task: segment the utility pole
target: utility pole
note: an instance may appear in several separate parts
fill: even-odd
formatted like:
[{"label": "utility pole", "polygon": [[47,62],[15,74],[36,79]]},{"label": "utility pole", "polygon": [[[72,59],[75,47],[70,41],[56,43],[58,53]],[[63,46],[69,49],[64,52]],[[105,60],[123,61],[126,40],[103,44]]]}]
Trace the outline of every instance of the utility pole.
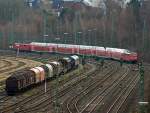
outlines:
[{"label": "utility pole", "polygon": [[139,107],[140,113],[147,113],[146,110],[146,105],[148,105],[148,102],[145,102],[144,99],[144,65],[143,67],[142,63],[143,62],[139,63],[139,68],[140,72],[139,70],[140,74],[140,82],[139,86],[140,84],[139,92],[140,96],[139,101]]},{"label": "utility pole", "polygon": [[82,32],[78,31],[80,32],[77,32],[78,36],[77,40],[79,41],[77,41],[79,45],[82,44],[82,35],[81,37]]},{"label": "utility pole", "polygon": [[78,23],[77,22],[77,12],[75,12],[75,18],[73,22],[73,27],[74,39],[74,44],[77,45],[77,27],[76,27]]},{"label": "utility pole", "polygon": [[97,46],[97,28],[95,28],[93,29],[94,33],[94,46]]},{"label": "utility pole", "polygon": [[65,32],[64,35],[64,41],[66,45],[68,43],[67,39],[68,41],[68,34],[70,34]]},{"label": "utility pole", "polygon": [[129,4],[129,6],[130,4],[133,9],[133,12],[136,18],[136,21],[139,22],[140,22],[140,18],[139,13],[140,4],[142,3],[142,0],[131,0]]},{"label": "utility pole", "polygon": [[[42,35],[43,39],[43,42],[46,43],[46,47],[47,46],[46,39],[46,37],[49,35],[46,35],[46,19],[47,17],[46,10],[43,9],[42,11],[43,21],[43,37]],[[48,96],[46,95],[47,93],[47,83],[46,78],[45,76],[44,87],[45,96]]]},{"label": "utility pole", "polygon": [[146,39],[145,41],[146,37],[146,22],[144,18],[143,27],[143,32],[142,36],[143,34],[142,39],[142,56],[144,59],[145,46],[146,42],[145,44]]},{"label": "utility pole", "polygon": [[13,44],[14,40],[14,13],[12,12],[11,16],[12,20],[11,33],[9,44]]},{"label": "utility pole", "polygon": [[[144,100],[144,67],[141,61],[139,64],[140,81],[139,82],[140,87],[139,85],[139,100],[138,105],[139,103],[139,109],[140,113],[147,113],[146,109],[147,111],[146,107],[149,103]],[[136,23],[140,23],[138,24],[142,23],[141,19],[140,21],[139,10],[141,6],[142,8],[143,0],[131,0],[130,5],[132,6],[134,14],[135,14],[136,19]],[[145,28],[146,22],[145,24],[145,19],[143,18],[144,21],[143,26],[144,26],[143,29],[143,43],[142,50],[141,50],[144,54],[144,46],[145,32]],[[141,27],[140,25],[139,27]]]},{"label": "utility pole", "polygon": [[90,28],[88,31],[88,45],[91,46],[91,34],[92,30]]},{"label": "utility pole", "polygon": [[112,15],[112,19],[111,32],[111,36],[109,37],[111,37],[110,41],[110,45],[113,47],[117,46],[116,45],[115,31],[115,18],[116,10],[113,10],[111,14]]},{"label": "utility pole", "polygon": [[[58,94],[59,80],[59,75],[57,72],[56,77],[55,86],[56,86],[54,94],[55,94],[55,98],[54,103],[55,113],[59,113],[60,111],[60,105],[58,101]],[[57,27],[59,27],[60,15],[60,10],[62,9],[59,8],[59,4],[57,7]],[[58,40],[60,40],[60,39],[58,36],[56,40],[57,42],[56,43],[58,44]],[[57,28],[57,36],[59,34],[59,30]],[[58,50],[58,46],[57,47],[57,52]],[[57,58],[58,60],[58,57]]]},{"label": "utility pole", "polygon": [[75,36],[74,40],[74,44],[78,45],[79,44],[78,33],[77,31],[81,30],[80,29],[80,25],[79,18],[80,14],[79,11],[75,11],[75,17],[73,23],[73,28],[74,38]]},{"label": "utility pole", "polygon": [[43,12],[43,42],[46,43],[46,36],[45,38],[46,32],[46,21],[47,15],[45,10],[41,11]]}]

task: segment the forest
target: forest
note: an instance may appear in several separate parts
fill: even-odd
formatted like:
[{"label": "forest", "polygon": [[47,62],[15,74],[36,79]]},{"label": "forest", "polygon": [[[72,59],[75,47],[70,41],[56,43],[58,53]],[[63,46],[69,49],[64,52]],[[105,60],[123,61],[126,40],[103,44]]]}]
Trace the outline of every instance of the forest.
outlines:
[{"label": "forest", "polygon": [[[119,48],[123,48],[128,49],[132,51],[138,52],[139,58],[144,60],[150,62],[150,37],[150,1],[145,1],[141,3],[137,0],[133,0],[125,7],[121,7],[117,2],[110,0],[106,0],[105,4],[107,8],[103,9],[90,7],[88,7],[82,4],[72,4],[68,5],[68,4],[63,7],[59,9],[52,9],[51,6],[46,7],[42,4],[37,8],[29,8],[23,0],[0,0],[0,49],[8,49],[9,45],[15,42],[23,42],[25,43],[34,41],[45,42],[65,43],[78,44],[94,45],[99,46]],[[59,15],[57,14],[59,10]]]}]

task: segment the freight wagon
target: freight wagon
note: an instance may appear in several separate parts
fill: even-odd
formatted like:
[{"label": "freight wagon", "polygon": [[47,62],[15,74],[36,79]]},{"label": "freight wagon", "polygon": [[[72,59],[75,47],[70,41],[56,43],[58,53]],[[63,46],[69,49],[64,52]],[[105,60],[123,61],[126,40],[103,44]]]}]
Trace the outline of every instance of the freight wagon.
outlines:
[{"label": "freight wagon", "polygon": [[57,61],[53,61],[48,63],[47,64],[36,67],[29,69],[17,71],[13,73],[12,74],[11,76],[6,79],[6,91],[8,95],[13,95],[28,88],[33,86],[34,85],[39,84],[48,79],[58,76],[62,75],[75,68],[78,67],[79,63],[79,57],[76,55],[72,55],[74,56],[66,57],[62,58]]}]

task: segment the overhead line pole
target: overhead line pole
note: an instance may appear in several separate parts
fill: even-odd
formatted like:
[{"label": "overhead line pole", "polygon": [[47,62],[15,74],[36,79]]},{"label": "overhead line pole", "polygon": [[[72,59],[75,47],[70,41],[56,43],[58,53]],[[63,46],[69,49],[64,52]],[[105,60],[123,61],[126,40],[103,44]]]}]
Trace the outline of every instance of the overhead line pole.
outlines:
[{"label": "overhead line pole", "polygon": [[[46,35],[46,21],[47,15],[45,10],[43,8],[42,12],[43,16],[43,31],[44,29],[43,34],[43,42],[46,43],[46,47],[47,46],[46,39],[46,37],[49,35]],[[47,91],[47,83],[46,78],[45,76],[45,81],[44,85],[45,95]]]},{"label": "overhead line pole", "polygon": [[[139,94],[140,94],[139,103],[139,107],[140,113],[147,113],[147,109],[146,108],[149,103],[144,100],[144,85],[145,87],[144,78],[145,78],[144,73],[144,67],[142,63],[142,61],[139,65],[140,75],[140,86],[139,91],[140,89]],[[142,58],[144,58],[145,44],[145,36],[146,22],[144,18],[143,26],[143,30],[142,45],[143,45],[142,48]]]},{"label": "overhead line pole", "polygon": [[[58,101],[58,94],[59,80],[59,76],[57,72],[56,76],[55,87],[56,85],[55,92],[55,102],[54,100],[55,113],[59,113],[60,111],[60,105]],[[59,33],[59,28],[60,14],[60,10],[61,10],[59,6],[59,5],[58,3],[57,10],[57,35],[61,35],[59,34],[60,32]],[[59,40],[60,40],[60,36],[56,38],[56,43],[57,45]],[[58,51],[58,45],[57,46],[57,53]],[[57,55],[57,59],[58,61],[58,57]]]},{"label": "overhead line pole", "polygon": [[[144,100],[144,84],[145,86],[144,81],[144,77],[145,79],[144,72],[144,67],[142,61],[139,63],[139,64],[140,81],[139,82],[139,104],[138,102],[139,106],[139,109],[140,113],[147,113],[146,108],[146,107],[148,104],[149,103]],[[145,34],[145,29],[146,23],[144,17],[140,20],[139,12],[140,8],[141,6],[142,8],[143,0],[132,0],[131,3],[132,7],[133,5],[133,10],[135,14],[136,18],[136,20],[138,23],[142,23],[143,19],[144,20],[143,25],[143,35],[142,40],[143,38],[142,42],[143,41],[142,49],[141,50],[143,54],[142,54],[143,56],[142,57],[143,59],[144,53],[144,48],[145,50],[144,46],[145,48],[144,44]]]},{"label": "overhead line pole", "polygon": [[115,43],[114,45],[114,39],[115,41],[114,36],[114,17],[115,11],[113,9],[112,14],[112,20],[111,33],[111,40],[110,38],[111,47],[114,47]]},{"label": "overhead line pole", "polygon": [[139,68],[140,72],[139,70],[140,76],[140,82],[139,80],[140,84],[140,87],[139,92],[140,96],[139,103],[139,107],[140,113],[147,113],[146,109],[147,111],[146,107],[148,104],[149,103],[144,100],[144,65],[143,67],[142,63],[143,62],[139,63]]}]

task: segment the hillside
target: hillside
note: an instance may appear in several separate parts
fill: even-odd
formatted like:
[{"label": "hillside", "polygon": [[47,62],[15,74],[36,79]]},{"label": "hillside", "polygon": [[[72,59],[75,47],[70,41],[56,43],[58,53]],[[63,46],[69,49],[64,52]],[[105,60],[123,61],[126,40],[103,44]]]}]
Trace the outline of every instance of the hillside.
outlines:
[{"label": "hillside", "polygon": [[[19,0],[8,0],[4,1],[0,1],[0,48],[8,48],[8,45],[14,42],[24,42],[37,41],[56,42],[56,37],[61,39],[56,43],[71,43],[92,45],[105,46],[112,47],[125,48],[129,49],[133,51],[138,51],[140,56],[145,58],[143,59],[149,60],[150,52],[149,53],[150,45],[149,33],[150,19],[149,12],[150,2],[148,1],[143,3],[143,5],[136,10],[135,4],[129,4],[126,8],[122,8],[118,3],[108,0],[106,3],[106,12],[102,9],[97,8],[87,7],[81,4],[73,4],[66,7],[60,10],[61,12],[59,17],[55,14],[57,14],[49,5],[44,2],[43,6],[39,8],[30,8],[26,6]],[[43,34],[48,34],[48,36],[45,40]],[[69,33],[66,35],[63,33]]]}]

